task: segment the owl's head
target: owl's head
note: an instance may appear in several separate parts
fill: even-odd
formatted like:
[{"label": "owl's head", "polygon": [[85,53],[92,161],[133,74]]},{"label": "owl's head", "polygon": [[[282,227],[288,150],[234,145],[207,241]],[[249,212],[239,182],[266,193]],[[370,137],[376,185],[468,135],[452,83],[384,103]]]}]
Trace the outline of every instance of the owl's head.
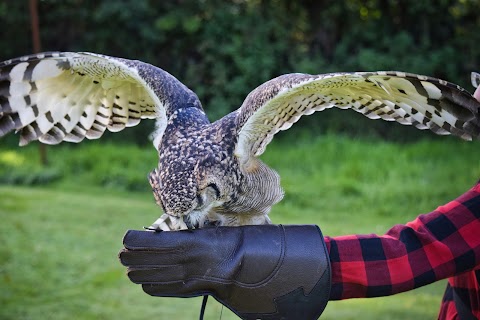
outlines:
[{"label": "owl's head", "polygon": [[203,225],[210,210],[222,205],[224,201],[225,190],[223,182],[215,174],[216,170],[210,166],[206,166],[199,163],[193,166],[176,166],[175,170],[168,168],[155,169],[150,173],[149,178],[157,204],[162,207],[163,211],[170,216],[183,219],[183,220],[189,228]]}]

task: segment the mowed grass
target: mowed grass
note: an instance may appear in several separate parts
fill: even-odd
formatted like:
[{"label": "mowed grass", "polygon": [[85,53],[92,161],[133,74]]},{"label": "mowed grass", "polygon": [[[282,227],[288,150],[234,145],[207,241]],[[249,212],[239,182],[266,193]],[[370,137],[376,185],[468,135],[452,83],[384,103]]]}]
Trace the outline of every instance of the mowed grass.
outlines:
[{"label": "mowed grass", "polygon": [[[152,317],[163,319],[194,319],[198,317],[201,299],[154,298],[143,293],[140,287],[131,283],[125,275],[125,269],[118,261],[117,255],[122,246],[121,238],[127,229],[138,229],[152,222],[160,213],[149,190],[146,174],[156,165],[155,149],[94,143],[49,149],[51,164],[48,174],[34,166],[36,146],[24,149],[0,147],[0,176],[3,165],[3,176],[20,177],[9,181],[35,184],[50,183],[38,186],[0,185],[0,319],[144,319]],[[383,233],[395,224],[404,223],[453,199],[469,188],[480,176],[480,155],[477,142],[469,143],[448,137],[403,144],[329,136],[313,139],[277,140],[270,145],[262,159],[280,173],[286,194],[284,200],[273,208],[270,216],[274,223],[318,224],[326,236],[357,233]],[[321,319],[436,319],[446,282],[440,282],[414,291],[384,298],[330,302]],[[210,299],[205,319],[236,319],[235,315]],[[34,180],[24,168],[34,168]]]}]

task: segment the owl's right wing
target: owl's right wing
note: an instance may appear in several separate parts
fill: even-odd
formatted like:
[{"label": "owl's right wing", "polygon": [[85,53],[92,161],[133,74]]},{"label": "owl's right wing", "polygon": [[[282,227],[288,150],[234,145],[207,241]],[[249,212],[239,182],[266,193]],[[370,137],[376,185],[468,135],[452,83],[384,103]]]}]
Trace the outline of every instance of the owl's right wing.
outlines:
[{"label": "owl's right wing", "polygon": [[12,130],[20,134],[20,145],[25,145],[34,140],[49,144],[56,144],[63,141],[80,142],[85,138],[92,139],[99,138],[106,129],[113,132],[122,131],[125,127],[137,125],[141,119],[157,119],[157,129],[154,144],[157,148],[167,123],[167,117],[178,107],[189,103],[201,105],[196,95],[175,78],[166,72],[147,63],[89,53],[53,52],[21,57],[0,63],[0,138]]},{"label": "owl's right wing", "polygon": [[453,134],[467,140],[480,137],[480,103],[461,87],[443,80],[429,77],[401,72],[380,72],[335,73],[320,75],[294,74],[284,75],[266,82],[251,92],[237,111],[236,122],[238,141],[235,152],[242,162],[261,154],[277,132],[288,129],[303,115],[309,115],[315,112],[334,107],[345,109],[352,109],[372,119],[381,119],[414,126],[420,129],[429,129],[438,134]]}]

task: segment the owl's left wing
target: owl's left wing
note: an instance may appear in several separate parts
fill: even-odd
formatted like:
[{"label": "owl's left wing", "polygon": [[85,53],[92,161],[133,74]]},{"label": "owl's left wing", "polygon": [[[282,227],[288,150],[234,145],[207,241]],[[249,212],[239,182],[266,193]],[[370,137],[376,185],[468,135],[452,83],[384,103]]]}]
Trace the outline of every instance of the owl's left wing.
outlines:
[{"label": "owl's left wing", "polygon": [[335,73],[322,75],[290,74],[284,75],[264,83],[249,94],[237,112],[236,123],[238,135],[238,143],[234,154],[246,161],[249,157],[261,155],[275,134],[281,130],[287,130],[303,115],[309,115],[315,112],[334,107],[345,109],[350,108],[372,119],[380,119],[397,122],[407,125],[413,125],[420,129],[429,129],[437,134],[453,134],[467,140],[480,137],[480,121],[479,117],[480,103],[461,87],[446,81],[424,76],[400,72],[358,72],[356,73]]}]

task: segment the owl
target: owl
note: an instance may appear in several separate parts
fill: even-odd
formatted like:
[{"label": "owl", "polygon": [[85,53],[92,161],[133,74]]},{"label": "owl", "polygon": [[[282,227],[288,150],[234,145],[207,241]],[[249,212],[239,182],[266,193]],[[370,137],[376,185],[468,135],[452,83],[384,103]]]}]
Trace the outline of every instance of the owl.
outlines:
[{"label": "owl", "polygon": [[156,119],[156,128],[152,136],[159,158],[158,166],[148,175],[154,196],[163,213],[149,228],[157,230],[172,230],[203,227],[208,224],[231,226],[271,223],[268,214],[272,206],[283,198],[279,175],[258,159],[277,132],[288,129],[302,116],[334,107],[354,110],[371,119],[381,119],[430,130],[437,134],[452,134],[467,140],[480,137],[479,113],[480,103],[461,87],[439,79],[402,72],[380,71],[313,75],[296,73],[283,75],[266,82],[249,93],[240,107],[217,121],[210,123],[196,94],[170,74],[159,68],[143,62],[90,53],[52,52],[21,57],[0,63],[0,137],[12,131],[19,135],[20,146],[36,140],[46,144],[57,144],[63,141],[78,143],[84,139],[98,139],[107,130],[116,132],[137,124],[143,119]]}]

